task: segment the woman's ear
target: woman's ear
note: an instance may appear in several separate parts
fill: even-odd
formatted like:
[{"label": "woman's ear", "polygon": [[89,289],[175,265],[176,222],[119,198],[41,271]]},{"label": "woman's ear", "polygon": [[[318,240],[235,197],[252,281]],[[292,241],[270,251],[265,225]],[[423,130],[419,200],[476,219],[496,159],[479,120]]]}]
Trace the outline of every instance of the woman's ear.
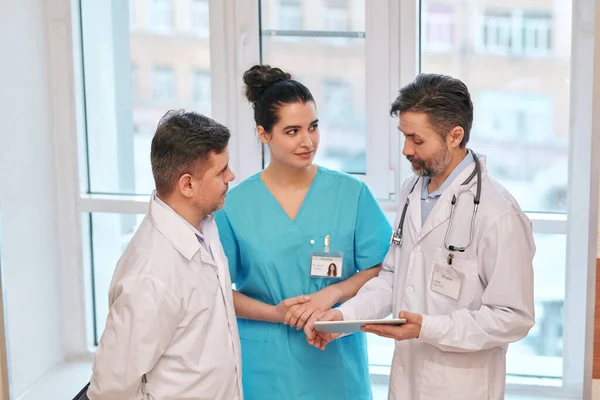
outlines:
[{"label": "woman's ear", "polygon": [[265,130],[261,125],[257,126],[257,133],[258,137],[262,144],[268,145],[270,138],[270,137],[269,133],[265,131]]}]

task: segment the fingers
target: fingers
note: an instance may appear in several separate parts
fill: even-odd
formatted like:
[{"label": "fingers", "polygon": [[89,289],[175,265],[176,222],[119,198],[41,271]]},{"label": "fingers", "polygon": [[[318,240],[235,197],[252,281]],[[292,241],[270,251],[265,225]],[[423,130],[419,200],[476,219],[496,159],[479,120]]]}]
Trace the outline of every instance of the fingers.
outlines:
[{"label": "fingers", "polygon": [[307,305],[302,305],[293,313],[288,324],[292,327],[296,327],[299,331],[299,329],[303,328],[304,324],[309,317],[314,313],[315,309]]},{"label": "fingers", "polygon": [[296,297],[290,298],[284,300],[284,304],[286,307],[288,309],[293,306],[298,304],[302,304],[307,302],[311,300],[310,296],[301,295]]},{"label": "fingers", "polygon": [[372,333],[376,335],[397,340],[402,340],[402,330],[397,327],[384,326],[380,325],[365,325],[361,330],[367,333]]},{"label": "fingers", "polygon": [[302,307],[306,307],[302,304],[295,304],[288,308],[287,312],[284,318],[284,324],[288,324],[289,325],[292,318],[295,312],[299,310]]}]

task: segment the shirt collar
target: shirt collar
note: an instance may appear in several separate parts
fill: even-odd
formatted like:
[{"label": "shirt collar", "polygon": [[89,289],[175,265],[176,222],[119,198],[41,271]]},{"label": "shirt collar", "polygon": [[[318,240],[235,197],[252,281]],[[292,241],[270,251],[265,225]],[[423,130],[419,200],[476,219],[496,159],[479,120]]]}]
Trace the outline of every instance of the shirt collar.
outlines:
[{"label": "shirt collar", "polygon": [[423,181],[421,193],[421,200],[426,200],[427,198],[431,198],[438,199],[447,187],[448,188],[460,173],[464,171],[470,164],[474,163],[474,159],[470,149],[468,150],[466,155],[461,162],[460,162],[437,190],[429,194],[427,187],[431,179],[430,177],[425,177]]},{"label": "shirt collar", "polygon": [[[163,201],[153,192],[150,202],[149,212],[149,216],[156,229],[163,234],[180,253],[190,261],[194,255],[200,248],[200,243],[198,239],[203,240],[203,235],[192,225],[177,213],[167,204]],[[204,226],[212,221],[214,216],[211,214],[202,219],[201,224],[204,231]]]}]

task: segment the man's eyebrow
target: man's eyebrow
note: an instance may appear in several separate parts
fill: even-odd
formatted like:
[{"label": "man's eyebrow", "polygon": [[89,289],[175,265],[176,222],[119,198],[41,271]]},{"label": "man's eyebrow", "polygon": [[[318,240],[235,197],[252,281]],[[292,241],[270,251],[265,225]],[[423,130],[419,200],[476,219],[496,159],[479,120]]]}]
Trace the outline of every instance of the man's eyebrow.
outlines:
[{"label": "man's eyebrow", "polygon": [[398,131],[404,135],[405,137],[414,138],[421,138],[420,136],[414,133],[407,133],[403,132],[398,126]]}]

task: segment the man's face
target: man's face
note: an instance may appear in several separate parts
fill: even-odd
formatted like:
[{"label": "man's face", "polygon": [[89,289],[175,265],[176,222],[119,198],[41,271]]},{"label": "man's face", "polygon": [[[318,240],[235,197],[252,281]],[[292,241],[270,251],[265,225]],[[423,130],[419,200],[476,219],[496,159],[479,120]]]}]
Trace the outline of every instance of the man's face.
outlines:
[{"label": "man's face", "polygon": [[193,201],[196,208],[203,210],[204,214],[209,214],[222,208],[224,205],[226,193],[228,189],[228,183],[236,177],[229,168],[229,153],[227,148],[219,154],[211,152],[208,160],[199,167],[200,171],[194,175],[194,181],[193,186],[194,188]]},{"label": "man's face", "polygon": [[432,127],[429,122],[429,118],[425,113],[408,111],[399,114],[399,131],[405,135],[405,141],[402,154],[411,162],[412,169],[417,175],[431,177],[438,175],[445,171],[451,162],[451,155],[448,146],[445,141]]}]

